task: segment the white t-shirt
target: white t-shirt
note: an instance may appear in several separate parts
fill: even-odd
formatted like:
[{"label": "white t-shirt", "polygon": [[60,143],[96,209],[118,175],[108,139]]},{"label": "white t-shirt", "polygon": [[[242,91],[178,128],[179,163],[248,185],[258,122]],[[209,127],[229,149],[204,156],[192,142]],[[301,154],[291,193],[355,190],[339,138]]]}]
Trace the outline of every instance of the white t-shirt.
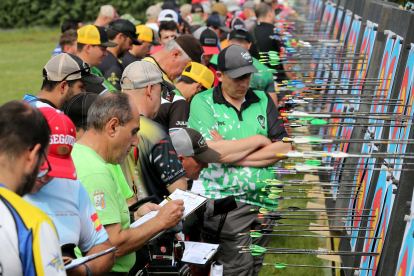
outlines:
[{"label": "white t-shirt", "polygon": [[100,222],[97,214],[93,206],[88,193],[79,180],[74,180],[58,178],[54,178],[51,182],[44,186],[38,193],[25,195],[23,198],[30,203],[45,212],[52,220],[57,230],[61,246],[71,244],[77,245],[82,252],[87,252],[94,246],[102,243],[108,239],[108,236],[105,229]]},{"label": "white t-shirt", "polygon": [[51,220],[44,212],[24,201],[21,197],[9,190],[0,183],[0,275],[6,276],[43,275],[61,276],[66,275],[61,255],[61,251],[56,231]]}]

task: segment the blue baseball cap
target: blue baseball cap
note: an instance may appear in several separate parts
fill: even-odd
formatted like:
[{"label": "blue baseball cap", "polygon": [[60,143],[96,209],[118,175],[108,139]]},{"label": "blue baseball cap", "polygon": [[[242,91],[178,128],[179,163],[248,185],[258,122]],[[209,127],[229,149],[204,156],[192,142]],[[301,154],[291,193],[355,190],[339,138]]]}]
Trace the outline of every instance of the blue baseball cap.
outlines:
[{"label": "blue baseball cap", "polygon": [[230,28],[227,27],[225,18],[219,14],[213,14],[208,18],[206,23],[209,28],[211,26],[217,28],[225,32],[230,32]]}]

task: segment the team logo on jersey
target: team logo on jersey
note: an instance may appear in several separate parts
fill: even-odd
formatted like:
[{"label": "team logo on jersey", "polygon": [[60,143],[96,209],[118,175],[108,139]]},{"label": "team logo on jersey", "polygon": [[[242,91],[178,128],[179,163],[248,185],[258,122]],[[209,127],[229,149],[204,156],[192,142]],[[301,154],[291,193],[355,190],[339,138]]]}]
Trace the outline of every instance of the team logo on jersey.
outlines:
[{"label": "team logo on jersey", "polygon": [[105,193],[105,191],[103,190],[99,190],[94,192],[93,191],[94,205],[96,210],[102,210],[106,208]]},{"label": "team logo on jersey", "polygon": [[266,121],[265,117],[262,115],[258,115],[257,118],[257,120],[260,125],[263,129],[265,129],[265,125]]},{"label": "team logo on jersey", "polygon": [[48,265],[49,265],[55,268],[57,271],[65,269],[63,268],[63,264],[61,258],[59,254],[54,255],[54,258],[50,261]]},{"label": "team logo on jersey", "polygon": [[112,72],[110,78],[109,76],[108,81],[112,83],[114,86],[119,80],[120,79],[116,76],[115,72]]}]

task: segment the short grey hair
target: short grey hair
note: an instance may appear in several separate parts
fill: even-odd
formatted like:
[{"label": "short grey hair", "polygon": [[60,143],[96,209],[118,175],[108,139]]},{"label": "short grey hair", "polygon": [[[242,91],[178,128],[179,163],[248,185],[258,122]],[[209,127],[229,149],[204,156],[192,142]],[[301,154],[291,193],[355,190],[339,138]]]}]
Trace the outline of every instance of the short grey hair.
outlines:
[{"label": "short grey hair", "polygon": [[127,94],[117,91],[110,94],[103,95],[98,97],[93,103],[89,109],[87,117],[87,130],[92,129],[100,132],[104,129],[106,125],[112,118],[116,118],[119,120],[119,124],[123,126],[132,120],[133,116],[130,102],[129,97]]},{"label": "short grey hair", "polygon": [[170,52],[174,50],[180,50],[182,54],[181,59],[182,60],[189,59],[191,63],[191,59],[188,55],[174,39],[172,39],[164,46],[164,50],[167,52]]},{"label": "short grey hair", "polygon": [[255,11],[257,18],[265,18],[269,11],[273,11],[273,7],[268,3],[263,2],[256,6]]}]

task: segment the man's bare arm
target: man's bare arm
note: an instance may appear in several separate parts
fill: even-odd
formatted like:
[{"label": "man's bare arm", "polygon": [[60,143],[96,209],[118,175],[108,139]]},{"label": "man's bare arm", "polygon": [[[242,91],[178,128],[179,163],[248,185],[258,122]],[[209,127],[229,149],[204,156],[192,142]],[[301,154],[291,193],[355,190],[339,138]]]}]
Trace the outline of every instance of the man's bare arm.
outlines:
[{"label": "man's bare arm", "polygon": [[187,183],[187,179],[183,176],[173,183],[167,187],[167,191],[168,190],[170,194],[174,192],[177,188],[182,190],[185,191],[186,191],[188,187]]},{"label": "man's bare arm", "polygon": [[144,245],[149,240],[161,231],[169,229],[177,225],[181,220],[183,214],[184,208],[182,200],[175,200],[168,203],[162,207],[156,217],[141,225],[135,228],[123,230],[122,231],[120,223],[104,225],[110,240],[113,245],[119,249],[114,253],[117,258],[127,255],[136,251]]},{"label": "man's bare arm", "polygon": [[[254,135],[246,138],[234,140],[223,140],[215,130],[211,131],[212,136],[215,141],[207,141],[208,146],[221,154],[221,156],[217,162],[217,163],[221,163],[228,164],[237,162],[241,160],[259,148],[261,148],[271,144],[271,141],[267,137],[260,135]],[[219,137],[222,139],[215,139]]]},{"label": "man's bare arm", "polygon": [[284,157],[277,157],[276,155],[279,153],[288,153],[291,149],[291,143],[276,142],[274,143],[248,155],[248,156],[241,160],[232,164],[237,166],[258,167],[265,167],[270,166],[283,159],[287,159]]}]

